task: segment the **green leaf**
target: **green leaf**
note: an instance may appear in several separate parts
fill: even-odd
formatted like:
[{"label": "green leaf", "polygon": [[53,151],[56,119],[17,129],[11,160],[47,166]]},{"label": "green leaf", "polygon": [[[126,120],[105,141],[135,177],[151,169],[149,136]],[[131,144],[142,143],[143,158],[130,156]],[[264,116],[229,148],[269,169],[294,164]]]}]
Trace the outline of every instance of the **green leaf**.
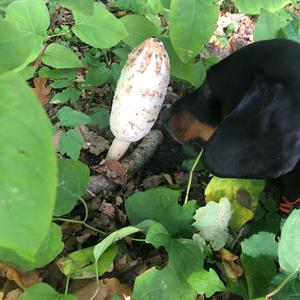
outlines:
[{"label": "green leaf", "polygon": [[267,256],[276,259],[277,255],[278,245],[275,239],[275,234],[267,232],[260,232],[257,234],[253,235],[249,238],[248,239],[244,239],[241,243],[243,253],[253,257],[263,256]]},{"label": "green leaf", "polygon": [[73,127],[81,126],[86,124],[90,122],[90,117],[83,113],[72,109],[71,107],[65,106],[64,106],[56,114],[61,123],[62,126]]},{"label": "green leaf", "polygon": [[182,62],[176,53],[172,45],[170,40],[167,38],[160,38],[163,42],[169,57],[171,66],[170,71],[171,75],[172,75],[179,79],[182,79],[189,82],[189,83],[194,84],[194,78],[195,72],[194,59],[191,59],[189,62],[185,63]]},{"label": "green leaf", "polygon": [[219,199],[223,197],[227,197],[231,203],[232,208],[233,212],[232,218],[230,222],[230,227],[234,229],[238,229],[245,223],[249,220],[253,218],[253,212],[255,211],[260,195],[263,190],[265,185],[265,181],[261,180],[235,179],[228,179],[213,177],[207,186],[205,192],[206,202],[213,201],[219,201]]},{"label": "green leaf", "polygon": [[28,80],[32,78],[34,75],[36,71],[36,67],[32,66],[29,66],[27,67],[21,71],[20,70],[19,74],[24,80]]},{"label": "green leaf", "polygon": [[59,89],[63,88],[70,87],[71,84],[72,86],[72,82],[67,79],[58,79],[60,80],[56,80],[51,83],[50,86],[55,89]]},{"label": "green leaf", "polygon": [[59,141],[59,146],[61,154],[66,154],[74,160],[78,160],[80,153],[81,148],[84,144],[84,140],[80,133],[73,129],[71,129],[66,132],[63,131],[60,136]]},{"label": "green leaf", "polygon": [[89,169],[86,165],[79,161],[69,160],[58,160],[58,181],[56,203],[54,213],[55,216],[61,216],[66,214],[70,212],[74,207],[79,199],[86,190],[88,186],[89,178]]},{"label": "green leaf", "polygon": [[221,292],[226,290],[224,285],[222,281],[219,278],[216,272],[211,268],[207,271],[203,269],[194,273],[188,278],[188,282],[198,293],[199,294],[203,295],[205,293],[206,297],[210,297],[217,292]]},{"label": "green leaf", "polygon": [[83,67],[83,65],[74,52],[68,48],[60,44],[56,43],[51,43],[46,49],[41,59],[43,63],[52,67],[57,68],[72,68]]},{"label": "green leaf", "polygon": [[286,25],[287,21],[283,18],[266,10],[262,9],[259,17],[256,24],[254,32],[254,38],[256,41],[277,38],[280,28]]},{"label": "green leaf", "polygon": [[290,273],[294,272],[299,271],[300,265],[300,254],[299,250],[300,244],[300,230],[299,232],[300,224],[300,210],[294,209],[287,219],[284,224],[281,232],[281,236],[280,240],[278,244],[278,254],[280,267],[285,271]]},{"label": "green leaf", "polygon": [[210,0],[190,0],[188,1],[176,0],[171,1],[171,8],[169,18],[169,28],[172,44],[177,54],[183,63],[187,63],[199,53],[204,43],[208,42],[215,29],[215,25],[217,21],[219,13],[218,6]]},{"label": "green leaf", "polygon": [[195,201],[189,201],[186,205],[182,206],[177,203],[181,193],[178,191],[166,188],[154,188],[156,189],[151,189],[144,192],[137,192],[128,198],[125,203],[125,207],[127,215],[131,224],[135,225],[145,220],[152,220],[160,223],[166,228],[171,236],[183,234],[191,234],[191,225],[193,221],[193,216],[195,212],[195,208],[196,204]]},{"label": "green leaf", "polygon": [[293,40],[293,41],[300,42],[300,19],[298,18],[294,20],[293,20],[286,25],[285,27],[281,28],[280,32],[280,36],[286,39]]},{"label": "green leaf", "polygon": [[108,109],[99,107],[95,107],[90,110],[94,113],[90,116],[91,122],[90,120],[89,124],[98,124],[100,129],[103,128],[105,128],[109,126],[110,111]]},{"label": "green leaf", "polygon": [[147,3],[147,0],[116,0],[115,5],[115,7],[117,7],[123,10],[130,10],[135,13],[138,14],[143,14],[144,10],[145,11]]},{"label": "green leaf", "polygon": [[47,300],[76,300],[78,299],[74,296],[70,295],[66,295],[60,294],[54,289],[52,287],[45,283],[38,283],[28,288],[18,299],[21,300],[42,300],[40,299]]},{"label": "green leaf", "polygon": [[226,198],[221,198],[218,204],[217,202],[211,201],[204,207],[198,208],[194,217],[195,221],[192,225],[198,230],[200,235],[207,241],[209,241],[214,249],[218,250],[222,248],[230,237],[228,231],[228,224],[232,214],[229,200]]},{"label": "green leaf", "polygon": [[111,74],[111,73],[110,69],[106,67],[104,63],[102,63],[100,64],[95,66],[91,66],[88,71],[85,82],[81,85],[84,87],[95,86],[99,86],[105,83],[108,79]]},{"label": "green leaf", "polygon": [[19,27],[20,31],[26,34],[32,34],[37,35],[43,38],[47,36],[47,30],[50,25],[50,19],[48,10],[45,2],[40,0],[24,0],[22,1],[16,1],[10,4],[6,10],[6,19],[15,23]]},{"label": "green leaf", "polygon": [[42,67],[39,71],[38,73],[40,77],[43,77],[55,80],[62,79],[66,79],[70,81],[74,80],[76,77],[76,70],[72,69],[53,69],[53,70],[48,67]]},{"label": "green leaf", "polygon": [[96,48],[100,48],[100,49],[113,47],[124,38],[128,35],[122,23],[112,14],[106,10],[105,6],[100,5],[95,7],[93,15],[88,16],[78,13],[74,11],[73,13],[75,21],[75,24],[72,28],[74,34],[84,42]]},{"label": "green leaf", "polygon": [[30,55],[35,44],[35,41],[32,35],[25,35],[20,32],[16,25],[0,17],[0,74],[9,71],[13,70],[23,65]]},{"label": "green leaf", "polygon": [[203,264],[203,254],[196,244],[196,243],[191,240],[185,239],[172,239],[165,228],[160,223],[154,223],[149,229],[147,233],[146,240],[147,243],[151,243],[156,248],[163,246],[168,253],[168,263],[166,267],[160,270],[155,269],[154,267],[148,270],[136,278],[133,294],[133,299],[154,300],[160,299],[161,300],[177,299],[192,300],[196,299],[197,292],[193,289],[191,287],[187,281],[187,278],[194,272],[199,270]]},{"label": "green leaf", "polygon": [[93,252],[95,259],[96,264],[100,258],[107,249],[113,244],[125,237],[134,233],[141,231],[139,228],[131,226],[127,226],[120,229],[112,233],[95,246]]},{"label": "green leaf", "polygon": [[240,257],[243,265],[247,283],[249,296],[249,299],[252,299],[266,295],[269,287],[272,280],[276,274],[276,267],[273,258],[267,257],[258,257],[254,258],[250,256],[244,254]]},{"label": "green leaf", "polygon": [[0,163],[1,175],[0,184],[1,188],[0,199],[1,206],[0,221],[0,260],[8,262],[18,266],[19,259],[9,259],[9,256],[14,254],[30,262],[34,262],[37,253],[49,230],[55,201],[56,185],[56,176],[57,172],[55,152],[52,139],[51,125],[47,116],[39,101],[28,86],[16,75],[11,73],[0,76],[1,103],[0,116],[1,120],[0,147]]},{"label": "green leaf", "polygon": [[[288,281],[280,291],[273,296],[272,295],[272,300],[293,300],[300,299],[300,281],[299,277],[296,275]],[[285,281],[288,276],[288,274],[284,272],[279,272],[273,279],[270,286],[269,291],[273,291],[275,289]]]},{"label": "green leaf", "polygon": [[72,103],[80,99],[80,91],[74,87],[72,86],[65,89],[61,92],[56,94],[51,100],[50,103],[55,104],[63,104],[69,101]]},{"label": "green leaf", "polygon": [[287,4],[292,2],[289,0],[233,0],[235,5],[239,10],[241,12],[249,14],[259,14],[261,9],[264,9],[273,12],[278,10],[285,6]]},{"label": "green leaf", "polygon": [[126,16],[120,19],[120,20],[129,34],[126,38],[123,38],[123,41],[132,47],[135,47],[141,43],[148,38],[156,36],[158,34],[158,30],[156,27],[150,20],[143,16],[139,15],[126,15]]},{"label": "green leaf", "polygon": [[[73,279],[78,279],[91,278],[96,277],[95,268],[95,261],[93,253],[94,247],[90,247],[70,253],[67,257],[62,257],[57,263],[58,267],[64,275]],[[97,271],[98,269],[98,276],[100,276],[106,272],[113,262],[114,259],[118,252],[118,247],[114,244],[107,248],[101,256],[101,258],[98,262]]]},{"label": "green leaf", "polygon": [[94,11],[94,0],[59,0],[56,2],[58,2],[62,5],[67,7],[73,11],[76,11],[80,13],[88,15],[92,15]]}]

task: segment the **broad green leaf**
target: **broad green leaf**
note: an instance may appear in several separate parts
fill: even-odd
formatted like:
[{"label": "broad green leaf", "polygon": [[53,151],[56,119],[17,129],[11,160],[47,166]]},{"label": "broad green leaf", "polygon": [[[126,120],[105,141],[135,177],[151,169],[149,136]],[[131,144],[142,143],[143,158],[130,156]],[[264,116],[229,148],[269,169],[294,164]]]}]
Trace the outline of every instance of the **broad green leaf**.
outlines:
[{"label": "broad green leaf", "polygon": [[280,267],[285,271],[290,273],[295,272],[300,270],[300,253],[299,249],[300,245],[300,230],[299,232],[300,224],[300,210],[296,209],[292,211],[292,212],[287,219],[284,224],[281,233],[281,237],[278,244],[278,254]]},{"label": "broad green leaf", "polygon": [[289,22],[285,27],[281,28],[280,33],[280,37],[298,42],[300,42],[300,20],[299,18]]},{"label": "broad green leaf", "polygon": [[240,12],[250,14],[259,14],[261,9],[264,9],[273,12],[278,10],[285,6],[286,4],[291,3],[291,0],[233,0],[234,4],[238,8]]},{"label": "broad green leaf", "polygon": [[254,39],[257,41],[277,38],[280,28],[286,25],[287,21],[283,18],[266,10],[262,9],[256,24],[254,32]]},{"label": "broad green leaf", "polygon": [[49,231],[55,202],[57,169],[50,122],[38,99],[27,85],[16,75],[11,73],[0,76],[1,103],[0,116],[1,120],[0,147],[0,163],[1,175],[0,184],[1,188],[0,195],[1,210],[0,217],[0,260],[10,262],[18,267],[18,260],[7,260],[9,256],[15,254],[30,262],[35,262],[35,257]]},{"label": "broad green leaf", "polygon": [[267,256],[276,259],[277,255],[278,245],[275,239],[275,234],[267,232],[260,232],[257,234],[253,235],[249,238],[248,239],[244,239],[241,243],[242,248],[242,252],[247,255],[252,257]]},{"label": "broad green leaf", "polygon": [[171,1],[171,8],[169,18],[169,28],[172,44],[177,54],[182,62],[187,63],[199,53],[204,43],[208,42],[213,33],[214,32],[219,13],[218,7],[212,0],[190,0],[188,1],[176,0]]},{"label": "broad green leaf", "polygon": [[168,231],[171,236],[183,234],[189,234],[191,231],[191,225],[193,222],[193,216],[195,212],[195,208],[196,204],[195,201],[189,201],[186,205],[182,206],[177,203],[181,193],[178,191],[166,188],[156,188],[142,192],[138,192],[129,197],[125,202],[125,207],[127,215],[131,224],[135,225],[145,220],[150,220],[161,223]]},{"label": "broad green leaf", "polygon": [[[84,249],[78,250],[69,254],[65,257],[60,258],[57,264],[62,273],[66,276],[74,279],[78,279],[91,278],[96,277],[95,268],[95,259],[93,253],[94,247],[89,247]],[[98,276],[100,276],[106,272],[113,262],[114,259],[118,252],[118,248],[116,244],[114,244],[107,248],[101,256],[101,258],[98,262],[97,271],[98,269]]]},{"label": "broad green leaf", "polygon": [[187,281],[187,278],[194,272],[199,270],[203,265],[203,254],[194,241],[186,239],[172,239],[165,228],[160,223],[154,223],[148,230],[146,238],[146,243],[151,243],[156,248],[163,246],[166,250],[168,254],[168,263],[166,267],[160,270],[155,269],[154,267],[148,270],[136,278],[133,293],[133,299],[154,300],[160,299],[161,300],[195,300],[197,293],[194,289],[193,290]]},{"label": "broad green leaf", "polygon": [[206,295],[206,297],[210,297],[217,292],[221,292],[226,290],[224,285],[215,271],[211,268],[210,267],[209,271],[202,269],[194,273],[188,278],[188,282],[198,293],[199,294]]},{"label": "broad green leaf", "polygon": [[59,141],[59,147],[61,154],[67,154],[71,159],[76,160],[79,158],[80,154],[81,147],[83,146],[84,142],[84,140],[80,133],[78,132],[74,129],[71,129],[67,131],[68,132],[63,131],[60,136]]},{"label": "broad green leaf", "polygon": [[[30,271],[34,269],[43,267],[52,261],[60,254],[64,247],[62,240],[62,233],[60,227],[54,223],[52,223],[49,231],[46,237],[43,241],[40,247],[35,256],[34,260],[30,261],[22,258],[23,257],[18,256],[13,252],[7,253],[6,258],[6,262],[12,262],[17,261],[17,264],[13,263],[19,268],[24,271]],[[5,252],[0,251],[0,256],[5,255]]]},{"label": "broad green leaf", "polygon": [[18,297],[18,300],[77,300],[77,297],[70,295],[59,294],[56,290],[47,284],[45,283],[38,283],[28,288],[22,295]]},{"label": "broad green leaf", "polygon": [[70,212],[74,207],[79,199],[86,190],[88,186],[89,176],[89,169],[86,165],[79,161],[69,160],[58,160],[58,181],[56,203],[54,213],[55,216],[61,216],[66,214]]},{"label": "broad green leaf", "polygon": [[194,59],[191,59],[189,62],[185,63],[182,62],[176,53],[172,45],[170,40],[167,38],[160,38],[163,42],[169,57],[171,66],[170,71],[171,75],[172,75],[179,79],[182,79],[192,84],[194,84],[194,78],[195,72]]},{"label": "broad green leaf", "polygon": [[34,75],[36,71],[36,67],[32,66],[29,66],[27,67],[21,71],[20,70],[19,74],[24,80],[28,80],[32,78]]},{"label": "broad green leaf", "polygon": [[120,20],[124,26],[127,31],[129,35],[125,38],[122,40],[127,44],[132,47],[135,47],[141,43],[148,38],[156,36],[158,34],[158,30],[156,27],[150,20],[143,16],[139,15],[135,15],[131,14],[133,15],[127,15],[124,17],[120,19]]},{"label": "broad green leaf", "polygon": [[[293,300],[300,299],[300,281],[299,276],[295,275],[288,281],[280,291],[273,296],[272,295],[272,300]],[[273,279],[269,288],[269,292],[273,291],[274,290],[284,282],[289,275],[290,274],[288,274],[284,272],[279,272]]]},{"label": "broad green leaf", "polygon": [[60,80],[56,80],[51,83],[50,86],[55,89],[60,89],[72,86],[72,82],[70,80],[66,79],[58,79]]},{"label": "broad green leaf", "polygon": [[143,13],[146,9],[147,4],[147,0],[116,0],[115,3],[115,7],[117,7],[123,10],[130,10],[135,13],[138,14],[143,14]]},{"label": "broad green leaf", "polygon": [[230,237],[228,231],[228,226],[232,213],[229,200],[226,198],[221,198],[219,202],[210,201],[206,206],[198,208],[194,217],[195,221],[193,225],[199,232],[199,233],[205,240],[210,242],[214,250],[218,250],[223,247]]},{"label": "broad green leaf", "polygon": [[76,88],[72,86],[65,89],[61,92],[56,94],[51,100],[50,103],[57,104],[63,104],[69,101],[72,103],[77,101],[80,97],[80,91]]},{"label": "broad green leaf", "polygon": [[112,233],[95,246],[93,252],[96,264],[98,261],[107,249],[113,244],[125,237],[134,233],[141,231],[139,228],[131,226],[127,226],[120,229]]},{"label": "broad green leaf", "polygon": [[6,19],[17,24],[21,32],[28,34],[33,34],[39,36],[43,38],[47,36],[47,30],[50,25],[50,19],[48,9],[45,2],[40,0],[24,0],[20,1],[16,1],[10,4],[6,10]]},{"label": "broad green leaf", "polygon": [[46,49],[41,59],[43,63],[52,67],[57,68],[65,68],[63,69],[69,68],[73,68],[82,67],[83,65],[74,52],[68,48],[60,44],[56,43],[51,43]]},{"label": "broad green leaf", "polygon": [[241,257],[241,259],[245,274],[248,288],[249,299],[252,299],[266,295],[269,287],[272,280],[276,274],[276,267],[273,258],[267,257],[258,257],[254,258],[250,256],[243,254]]},{"label": "broad green leaf", "polygon": [[76,70],[72,69],[53,69],[53,70],[48,67],[42,67],[38,72],[39,76],[55,80],[62,79],[66,79],[71,81],[75,79],[76,77]]},{"label": "broad green leaf", "polygon": [[108,79],[111,74],[111,73],[110,69],[105,66],[105,64],[100,64],[96,66],[91,66],[88,71],[85,82],[81,85],[84,87],[97,86],[99,86],[105,83]]},{"label": "broad green leaf", "polygon": [[80,13],[88,15],[92,15],[94,11],[94,0],[59,0],[56,2],[58,2],[62,5],[67,7],[73,11],[76,11]]},{"label": "broad green leaf", "polygon": [[219,199],[223,197],[227,197],[231,203],[232,208],[233,212],[232,218],[229,225],[234,229],[239,229],[243,224],[252,219],[261,193],[263,190],[266,181],[260,180],[234,179],[228,179],[213,177],[206,188],[205,193],[206,198],[206,202],[213,201],[219,201]]},{"label": "broad green leaf", "polygon": [[109,126],[110,111],[108,109],[99,107],[95,107],[90,110],[94,113],[90,116],[91,122],[90,120],[89,124],[98,124],[100,129],[103,128],[105,128]]},{"label": "broad green leaf", "polygon": [[0,17],[0,74],[9,71],[13,70],[23,65],[28,58],[31,54],[35,44],[35,41],[32,35],[25,35],[20,32],[16,25]]},{"label": "broad green leaf", "polygon": [[126,30],[121,22],[103,6],[101,5],[95,7],[93,15],[88,16],[78,13],[74,11],[73,13],[75,21],[75,24],[72,28],[74,34],[84,42],[96,48],[100,48],[100,49],[113,47],[124,38],[127,36]]},{"label": "broad green leaf", "polygon": [[60,121],[62,126],[73,127],[81,126],[86,124],[90,122],[90,117],[85,114],[81,112],[74,110],[70,107],[66,106],[64,106],[57,112],[57,116]]}]

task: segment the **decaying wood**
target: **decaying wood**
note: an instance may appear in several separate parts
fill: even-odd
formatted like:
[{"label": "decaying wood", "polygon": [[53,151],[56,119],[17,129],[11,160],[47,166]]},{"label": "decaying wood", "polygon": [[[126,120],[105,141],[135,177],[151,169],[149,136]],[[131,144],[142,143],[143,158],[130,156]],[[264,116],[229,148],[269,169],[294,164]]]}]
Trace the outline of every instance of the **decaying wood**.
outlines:
[{"label": "decaying wood", "polygon": [[159,144],[161,144],[163,140],[163,134],[158,130],[153,130],[143,138],[143,140],[131,154],[120,161],[104,160],[94,169],[101,174],[95,176],[91,176],[90,178],[88,190],[83,197],[86,201],[90,199],[95,195],[99,194],[102,190],[112,191],[118,187],[118,185],[123,185],[137,173],[143,166],[152,156],[157,148]]}]

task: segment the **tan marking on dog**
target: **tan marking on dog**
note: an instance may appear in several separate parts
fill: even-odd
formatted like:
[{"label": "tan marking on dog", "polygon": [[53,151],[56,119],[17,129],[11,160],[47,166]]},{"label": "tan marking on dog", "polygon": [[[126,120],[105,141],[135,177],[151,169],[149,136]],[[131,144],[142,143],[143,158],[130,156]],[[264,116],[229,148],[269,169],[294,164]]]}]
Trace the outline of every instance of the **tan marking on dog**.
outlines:
[{"label": "tan marking on dog", "polygon": [[201,122],[196,119],[193,115],[185,111],[176,114],[172,116],[168,123],[168,129],[170,133],[174,139],[181,143],[186,143],[199,138],[204,141],[208,141],[216,129],[216,128],[209,125]]}]

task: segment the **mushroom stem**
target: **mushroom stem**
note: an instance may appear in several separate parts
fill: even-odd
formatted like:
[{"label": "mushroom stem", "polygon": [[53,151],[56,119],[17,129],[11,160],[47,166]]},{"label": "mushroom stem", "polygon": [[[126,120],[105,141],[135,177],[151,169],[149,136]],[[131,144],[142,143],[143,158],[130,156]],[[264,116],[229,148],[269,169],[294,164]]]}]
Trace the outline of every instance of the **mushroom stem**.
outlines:
[{"label": "mushroom stem", "polygon": [[118,160],[124,155],[128,148],[131,143],[131,142],[119,140],[118,138],[115,138],[112,143],[106,157],[107,160]]}]

